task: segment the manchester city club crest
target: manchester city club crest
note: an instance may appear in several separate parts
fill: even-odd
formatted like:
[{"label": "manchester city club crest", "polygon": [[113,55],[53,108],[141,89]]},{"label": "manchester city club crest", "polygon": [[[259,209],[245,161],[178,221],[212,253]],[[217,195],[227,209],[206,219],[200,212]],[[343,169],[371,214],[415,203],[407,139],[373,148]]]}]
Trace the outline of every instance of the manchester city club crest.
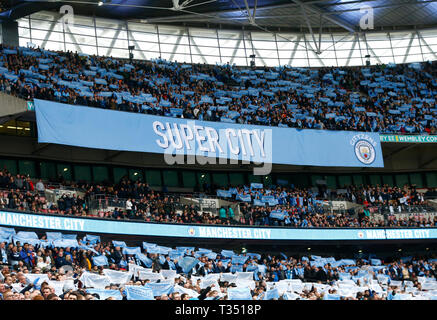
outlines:
[{"label": "manchester city club crest", "polygon": [[194,228],[189,228],[188,233],[190,234],[188,235],[194,236],[195,235],[195,231]]},{"label": "manchester city club crest", "polygon": [[355,147],[355,152],[356,156],[360,162],[369,165],[373,163],[375,159],[376,155],[375,149],[373,145],[369,142],[365,140],[360,140],[356,142]]}]

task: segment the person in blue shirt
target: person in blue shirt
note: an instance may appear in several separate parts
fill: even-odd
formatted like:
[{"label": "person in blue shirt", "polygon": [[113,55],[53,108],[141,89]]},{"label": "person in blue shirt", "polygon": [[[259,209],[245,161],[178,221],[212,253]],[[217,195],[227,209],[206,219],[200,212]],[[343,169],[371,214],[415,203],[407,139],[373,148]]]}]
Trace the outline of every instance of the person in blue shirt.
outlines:
[{"label": "person in blue shirt", "polygon": [[29,244],[27,243],[26,242],[23,246],[22,250],[20,252],[20,258],[23,263],[29,267],[33,266],[33,263],[32,252],[29,248]]}]

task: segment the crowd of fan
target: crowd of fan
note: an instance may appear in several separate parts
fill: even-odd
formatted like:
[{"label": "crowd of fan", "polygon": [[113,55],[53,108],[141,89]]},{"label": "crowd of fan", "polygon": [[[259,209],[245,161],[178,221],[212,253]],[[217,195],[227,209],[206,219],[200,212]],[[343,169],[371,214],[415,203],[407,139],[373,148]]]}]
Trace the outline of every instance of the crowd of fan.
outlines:
[{"label": "crowd of fan", "polygon": [[[254,190],[247,187],[237,187],[241,192],[255,196],[266,194],[278,196],[278,204],[271,206],[262,206],[240,201],[240,214],[237,218],[232,207],[220,209],[217,215],[206,211],[201,211],[195,205],[181,205],[178,195],[152,190],[146,182],[123,179],[116,185],[92,184],[72,184],[79,190],[83,190],[83,196],[67,192],[58,198],[56,203],[48,201],[44,193],[44,183],[40,180],[34,185],[30,177],[21,175],[14,176],[6,170],[0,170],[0,208],[14,210],[77,216],[96,216],[88,206],[91,201],[98,202],[99,207],[114,207],[115,209],[99,209],[96,217],[121,220],[135,220],[147,222],[176,223],[196,223],[216,225],[242,224],[242,225],[299,227],[303,228],[322,227],[416,227],[437,227],[437,217],[427,219],[420,214],[398,219],[395,214],[390,214],[386,220],[371,219],[372,212],[378,212],[372,200],[393,206],[398,202],[404,205],[424,204],[423,195],[417,192],[414,187],[405,189],[384,187],[349,187],[344,195],[347,199],[366,205],[358,215],[352,212],[333,213],[323,208],[323,200],[326,196],[326,190],[320,187],[318,191],[281,186],[270,190],[266,188]],[[271,212],[281,211],[285,214],[281,219],[275,218]]]},{"label": "crowd of fan", "polygon": [[[242,299],[265,300],[371,300],[437,299],[437,260],[430,257],[407,257],[385,261],[374,258],[346,259],[337,260],[333,257],[325,258],[317,256],[288,257],[283,253],[275,255],[267,253],[262,254],[250,253],[237,254],[229,250],[223,250],[217,254],[208,249],[189,247],[168,248],[149,243],[143,243],[143,247],[127,247],[123,241],[101,242],[98,236],[87,236],[83,239],[73,240],[77,245],[70,244],[74,237],[68,236],[70,243],[61,245],[63,234],[48,233],[39,240],[26,231],[23,235],[9,233],[9,238],[0,242],[0,299],[5,300],[119,300],[146,299],[169,300],[227,300]],[[150,291],[148,295],[141,292],[134,295],[131,291],[132,286]],[[4,236],[11,229],[2,229],[0,233]]]},{"label": "crowd of fan", "polygon": [[[428,227],[437,226],[437,218],[425,218],[418,215],[402,218],[396,218],[396,211],[409,212],[408,208],[421,208],[423,213],[431,209],[426,204],[423,193],[418,192],[415,186],[410,187],[406,186],[402,188],[385,186],[351,186],[344,189],[330,190],[323,186],[314,189],[278,186],[269,188],[265,187],[254,188],[247,186],[242,186],[228,189],[236,191],[232,194],[232,199],[240,200],[239,195],[251,195],[251,200],[247,202],[243,201],[239,204],[242,216],[239,221],[243,224],[258,225],[271,225],[293,227],[373,227],[396,226],[407,226]],[[364,205],[364,209],[357,215],[345,213],[334,214],[324,208],[326,199],[344,200]],[[389,207],[389,216],[387,220],[380,220],[370,219],[371,213],[383,213],[385,207]],[[267,195],[273,197],[277,203],[269,206],[267,202],[259,206],[256,201]],[[287,212],[281,219],[272,218],[271,213],[277,211]]]},{"label": "crowd of fan", "polygon": [[436,123],[435,90],[437,86],[436,78],[436,62],[408,65],[382,65],[369,67],[309,69],[282,67],[253,70],[228,65],[218,66],[197,64],[189,65],[161,60],[127,62],[121,59],[92,56],[70,52],[52,52],[40,49],[0,47],[0,90],[29,100],[36,98],[99,108],[203,120],[288,127],[336,130],[432,134],[436,134]]}]

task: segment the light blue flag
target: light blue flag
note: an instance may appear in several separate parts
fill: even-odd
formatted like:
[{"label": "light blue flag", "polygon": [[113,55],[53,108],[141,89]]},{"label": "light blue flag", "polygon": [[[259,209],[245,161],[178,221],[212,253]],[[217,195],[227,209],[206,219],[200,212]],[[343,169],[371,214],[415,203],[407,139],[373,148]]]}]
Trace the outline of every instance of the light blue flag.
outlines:
[{"label": "light blue flag", "polygon": [[279,296],[279,292],[277,288],[275,288],[271,290],[267,290],[264,297],[264,300],[268,300],[279,299],[280,295]]},{"label": "light blue flag", "polygon": [[325,300],[340,300],[340,295],[338,294],[325,294],[324,299]]},{"label": "light blue flag", "polygon": [[230,258],[236,254],[233,251],[229,250],[222,250],[221,253],[221,255],[225,257]]},{"label": "light blue flag", "polygon": [[96,255],[100,255],[99,254],[92,246],[86,246],[82,245],[78,247],[80,249],[90,251],[96,254]]},{"label": "light blue flag", "polygon": [[253,189],[261,189],[263,188],[263,184],[261,183],[251,183],[251,186],[249,186]]},{"label": "light blue flag", "polygon": [[231,300],[252,300],[252,297],[251,292],[249,287],[232,287],[234,288],[229,288],[227,289],[228,299]]},{"label": "light blue flag", "polygon": [[94,265],[99,266],[107,266],[108,264],[108,260],[106,256],[104,255],[99,255],[101,256],[92,257],[92,258]]},{"label": "light blue flag", "polygon": [[153,292],[153,296],[162,296],[160,295],[166,294],[168,295],[172,293],[174,289],[174,285],[173,284],[161,283],[147,283],[144,287],[144,288],[151,289]]},{"label": "light blue flag", "polygon": [[380,259],[371,259],[370,261],[373,266],[380,266],[382,263]]},{"label": "light blue flag", "polygon": [[141,253],[141,251],[140,247],[123,247],[122,252],[124,254],[133,255],[137,255],[135,254]]},{"label": "light blue flag", "polygon": [[232,273],[239,272],[243,272],[243,266],[241,265],[232,265],[230,269],[230,270]]},{"label": "light blue flag", "polygon": [[38,237],[36,233],[35,232],[25,231],[19,231],[16,235],[17,237],[25,239],[38,239]]},{"label": "light blue flag", "polygon": [[77,234],[62,234],[62,239],[72,240],[76,240],[77,238]]},{"label": "light blue flag", "polygon": [[242,265],[246,262],[249,257],[247,256],[243,256],[233,255],[232,258],[232,264]]},{"label": "light blue flag", "polygon": [[260,254],[252,253],[247,253],[247,254],[251,259],[255,259],[259,260],[261,259],[261,255]]},{"label": "light blue flag", "polygon": [[14,228],[10,228],[0,227],[0,237],[5,238],[9,238],[14,235],[16,234],[16,233]]},{"label": "light blue flag", "polygon": [[169,252],[169,256],[171,260],[178,260],[178,261],[182,259],[183,259],[184,255],[182,252],[176,251],[172,251],[174,252]]},{"label": "light blue flag", "polygon": [[168,247],[160,246],[155,247],[157,248],[159,254],[163,254],[165,255],[169,253],[171,250],[172,252],[172,248]]},{"label": "light blue flag", "polygon": [[148,247],[149,248],[153,248],[157,246],[157,244],[150,243],[146,242],[143,242],[143,247],[146,251]]},{"label": "light blue flag", "polygon": [[153,291],[151,288],[147,288],[143,286],[125,286],[125,288],[126,296],[127,300],[154,300],[154,296]]},{"label": "light blue flag", "polygon": [[119,241],[113,240],[112,242],[115,248],[116,247],[120,247],[122,248],[127,247],[126,243],[123,241]]},{"label": "light blue flag", "polygon": [[60,232],[46,232],[47,239],[48,241],[61,240],[63,237],[62,233]]},{"label": "light blue flag", "polygon": [[101,242],[100,237],[101,236],[93,235],[89,235],[87,234],[85,238],[90,244],[94,244],[99,243]]},{"label": "light blue flag", "polygon": [[210,253],[209,253],[205,256],[209,259],[214,260],[217,258],[217,254],[212,252]]},{"label": "light blue flag", "polygon": [[195,247],[176,247],[176,250],[181,251],[179,252],[187,253],[188,250],[188,253],[192,253],[190,252],[195,250]]},{"label": "light blue flag", "polygon": [[356,263],[356,261],[351,259],[343,259],[340,261],[344,264],[342,265],[355,265]]},{"label": "light blue flag", "polygon": [[100,299],[98,300],[104,300],[110,297],[112,297],[116,299],[117,300],[121,300],[124,298],[123,297],[119,290],[107,290],[103,289],[89,288],[91,289],[86,289],[87,292],[91,294],[98,294]]},{"label": "light blue flag", "polygon": [[22,237],[15,235],[12,237],[15,245],[18,242],[20,242],[22,246],[23,245],[26,243],[33,245],[33,246],[40,245],[41,241],[38,239]]},{"label": "light blue flag", "polygon": [[182,269],[184,273],[187,273],[191,271],[196,265],[199,261],[198,259],[191,257],[184,257],[180,262],[179,260],[179,265]]},{"label": "light blue flag", "polygon": [[54,240],[52,243],[53,247],[64,248],[70,247],[75,248],[79,247],[77,240],[73,239],[61,239],[57,240]]},{"label": "light blue flag", "polygon": [[136,256],[140,261],[144,263],[144,265],[148,268],[152,267],[152,265],[153,261],[145,255],[141,253],[138,253]]}]

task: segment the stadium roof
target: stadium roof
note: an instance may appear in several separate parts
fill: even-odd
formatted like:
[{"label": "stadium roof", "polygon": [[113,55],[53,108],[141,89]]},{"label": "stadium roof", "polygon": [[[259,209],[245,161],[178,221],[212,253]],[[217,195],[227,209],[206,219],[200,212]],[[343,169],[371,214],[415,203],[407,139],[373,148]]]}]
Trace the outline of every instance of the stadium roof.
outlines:
[{"label": "stadium roof", "polygon": [[4,19],[16,19],[41,10],[49,10],[58,11],[62,5],[72,5],[75,14],[107,18],[140,21],[159,24],[170,24],[203,27],[217,27],[271,31],[299,31],[304,32],[319,31],[321,26],[324,32],[348,31],[353,32],[359,31],[360,20],[366,13],[359,11],[364,7],[369,6],[373,8],[374,16],[374,30],[402,30],[428,28],[437,26],[437,0],[369,0],[365,1],[351,0],[78,0],[66,1],[8,0],[9,3],[0,15]]}]

